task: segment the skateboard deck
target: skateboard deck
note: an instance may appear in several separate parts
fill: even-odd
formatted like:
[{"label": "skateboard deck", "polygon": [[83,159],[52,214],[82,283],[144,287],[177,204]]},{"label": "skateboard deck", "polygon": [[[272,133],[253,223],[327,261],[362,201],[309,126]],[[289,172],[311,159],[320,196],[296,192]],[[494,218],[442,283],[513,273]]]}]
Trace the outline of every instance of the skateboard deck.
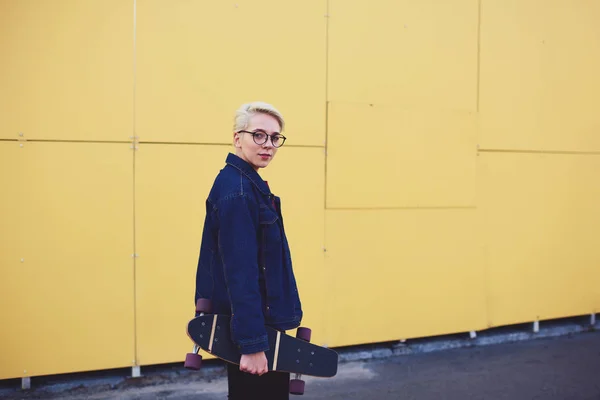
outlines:
[{"label": "skateboard deck", "polygon": [[[320,377],[332,377],[337,374],[338,354],[334,351],[291,336],[266,326],[269,344],[269,350],[265,352],[269,371],[279,371],[297,374]],[[231,339],[230,330],[231,317],[225,315],[211,314],[205,314],[192,319],[188,324],[187,333],[191,340],[205,351],[225,361],[239,365],[241,357],[239,350]]]}]

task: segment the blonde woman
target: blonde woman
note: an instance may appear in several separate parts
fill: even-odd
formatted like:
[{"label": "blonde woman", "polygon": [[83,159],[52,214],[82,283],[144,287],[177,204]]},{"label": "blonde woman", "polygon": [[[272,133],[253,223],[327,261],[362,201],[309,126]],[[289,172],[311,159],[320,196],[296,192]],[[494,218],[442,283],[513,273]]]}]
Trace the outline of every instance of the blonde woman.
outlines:
[{"label": "blonde woman", "polygon": [[289,399],[289,374],[278,372],[268,372],[265,351],[269,349],[265,324],[281,331],[293,329],[299,326],[303,315],[282,218],[280,198],[272,194],[268,183],[260,177],[259,170],[268,166],[287,139],[282,134],[285,124],[282,114],[269,103],[257,102],[244,105],[237,110],[234,123],[233,141],[235,152],[227,155],[224,168],[218,174],[206,201],[206,215],[196,279],[195,303],[200,298],[211,299],[213,313],[231,315],[231,336],[241,353],[240,367],[228,363],[229,399],[245,398]]}]

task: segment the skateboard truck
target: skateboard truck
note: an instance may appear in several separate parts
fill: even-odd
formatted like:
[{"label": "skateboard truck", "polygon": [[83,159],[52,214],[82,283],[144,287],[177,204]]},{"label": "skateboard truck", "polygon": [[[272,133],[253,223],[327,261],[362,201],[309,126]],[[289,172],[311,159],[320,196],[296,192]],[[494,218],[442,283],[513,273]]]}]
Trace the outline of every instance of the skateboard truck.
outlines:
[{"label": "skateboard truck", "polygon": [[[294,374],[294,379],[290,379],[290,394],[297,395],[303,395],[305,387],[305,381],[301,379],[302,375],[300,374]],[[303,327],[299,327],[296,334],[296,338],[303,340],[310,343],[311,335],[311,329]]]},{"label": "skateboard truck", "polygon": [[[185,358],[184,367],[188,369],[195,370],[200,370],[202,362],[202,357],[199,353],[200,347],[196,343],[194,345],[192,353],[187,353]],[[200,316],[206,314],[210,314],[212,311],[212,304],[210,300],[201,298],[197,300],[196,307],[196,311]]]}]

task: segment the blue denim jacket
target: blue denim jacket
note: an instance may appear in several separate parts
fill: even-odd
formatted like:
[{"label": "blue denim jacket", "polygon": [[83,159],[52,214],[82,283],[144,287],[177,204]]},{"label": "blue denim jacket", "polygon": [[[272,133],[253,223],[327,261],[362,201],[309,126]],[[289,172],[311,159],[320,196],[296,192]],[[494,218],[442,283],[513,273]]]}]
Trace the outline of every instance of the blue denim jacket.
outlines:
[{"label": "blue denim jacket", "polygon": [[212,299],[213,313],[232,315],[231,330],[232,338],[243,355],[269,350],[265,324],[282,331],[299,327],[303,314],[292,266],[290,250],[284,230],[280,199],[272,194],[267,184],[249,164],[231,152],[226,159],[226,164],[216,178],[206,202],[206,212],[196,279],[195,302],[199,297]]}]

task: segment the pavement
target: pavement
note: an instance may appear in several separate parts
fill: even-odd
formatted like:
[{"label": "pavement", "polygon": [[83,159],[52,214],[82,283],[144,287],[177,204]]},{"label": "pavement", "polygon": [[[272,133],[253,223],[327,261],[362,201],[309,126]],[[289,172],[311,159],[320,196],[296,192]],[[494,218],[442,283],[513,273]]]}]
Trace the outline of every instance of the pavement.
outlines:
[{"label": "pavement", "polygon": [[[591,331],[556,337],[418,353],[398,355],[364,361],[345,361],[340,364],[338,374],[330,379],[306,377],[305,396],[291,396],[290,399],[381,399],[456,400],[481,399],[600,400],[600,331]],[[7,399],[103,399],[145,400],[156,399],[207,400],[226,399],[227,382],[221,364],[215,364],[209,375],[191,372],[176,367],[168,373],[150,371],[140,378],[126,380],[118,384],[75,385],[64,391],[48,391],[42,387],[25,392],[18,390],[0,392],[0,397]]]}]

